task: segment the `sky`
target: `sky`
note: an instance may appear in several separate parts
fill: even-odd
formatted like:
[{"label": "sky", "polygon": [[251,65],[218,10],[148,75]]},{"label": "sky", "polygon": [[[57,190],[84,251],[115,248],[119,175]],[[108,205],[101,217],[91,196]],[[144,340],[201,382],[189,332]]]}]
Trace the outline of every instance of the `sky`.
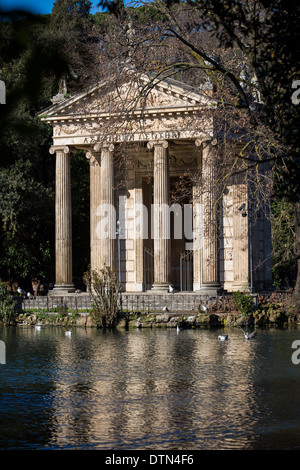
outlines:
[{"label": "sky", "polygon": [[[37,14],[44,14],[51,13],[53,5],[55,2],[55,0],[0,0],[0,9],[6,10],[15,9],[24,9],[28,10],[32,13]],[[91,0],[93,6],[90,13],[94,13],[101,10],[96,6],[99,1]]]}]

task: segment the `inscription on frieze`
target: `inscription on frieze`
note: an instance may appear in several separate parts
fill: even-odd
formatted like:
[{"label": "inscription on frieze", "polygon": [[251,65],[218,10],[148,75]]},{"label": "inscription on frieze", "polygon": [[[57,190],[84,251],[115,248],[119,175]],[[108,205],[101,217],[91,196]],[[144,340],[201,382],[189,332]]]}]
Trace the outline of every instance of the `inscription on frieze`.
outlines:
[{"label": "inscription on frieze", "polygon": [[[189,138],[194,138],[203,136],[203,133],[198,131],[165,131],[161,132],[152,132],[136,134],[134,133],[114,135],[109,135],[102,140],[109,142],[126,142],[147,141],[158,140],[162,139],[167,140]],[[85,137],[83,143],[86,144],[94,143],[96,138],[92,137]]]}]

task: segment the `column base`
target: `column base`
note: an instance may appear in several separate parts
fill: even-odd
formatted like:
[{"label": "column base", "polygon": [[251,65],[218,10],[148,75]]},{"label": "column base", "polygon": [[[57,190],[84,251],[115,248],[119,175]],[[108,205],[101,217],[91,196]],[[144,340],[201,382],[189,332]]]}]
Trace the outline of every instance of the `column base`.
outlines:
[{"label": "column base", "polygon": [[236,282],[232,283],[232,291],[239,291],[244,292],[242,291],[249,292],[250,292],[250,284],[246,281],[244,282]]},{"label": "column base", "polygon": [[74,293],[76,289],[75,288],[73,284],[55,284],[53,290],[49,292],[49,295],[64,295],[68,293]]},{"label": "column base", "polygon": [[210,283],[206,284],[202,284],[200,288],[194,291],[195,292],[200,295],[213,296],[221,295],[223,293],[223,289],[220,284],[213,283]]},{"label": "column base", "polygon": [[169,289],[170,283],[155,283],[157,284],[153,284],[150,291],[148,292],[155,293],[160,293],[160,292],[164,293],[168,293],[169,291]]}]

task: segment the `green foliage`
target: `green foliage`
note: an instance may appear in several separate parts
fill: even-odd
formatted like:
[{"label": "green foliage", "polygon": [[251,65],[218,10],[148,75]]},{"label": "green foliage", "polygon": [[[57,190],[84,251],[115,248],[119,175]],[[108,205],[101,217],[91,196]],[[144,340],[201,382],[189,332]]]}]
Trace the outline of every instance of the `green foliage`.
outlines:
[{"label": "green foliage", "polygon": [[84,277],[84,281],[88,289],[93,300],[93,306],[92,315],[98,327],[103,328],[111,328],[117,326],[122,314],[120,307],[120,288],[115,271],[109,267],[105,267],[99,273],[95,271],[88,271]]},{"label": "green foliage", "polygon": [[64,39],[67,40],[67,31],[74,35],[81,35],[91,24],[89,15],[92,4],[89,0],[56,0],[53,6],[51,18],[51,22],[57,31],[63,31],[64,35]]},{"label": "green foliage", "polygon": [[[87,41],[87,31],[92,21],[89,11],[91,5],[90,1],[56,0],[52,15],[24,15],[20,18],[11,14],[11,21],[0,21],[0,79],[4,81],[6,86],[6,105],[0,107],[0,152],[1,156],[0,169],[0,277],[6,280],[19,280],[31,290],[31,277],[53,282],[54,265],[54,216],[55,158],[49,154],[49,148],[52,144],[52,129],[35,116],[37,112],[48,107],[51,103],[51,99],[58,91],[58,80],[66,74],[72,91],[78,83],[69,72],[82,68],[84,60],[90,60],[84,46]],[[74,249],[78,253],[74,265],[74,276],[82,282],[82,273],[87,269],[88,246],[85,241],[89,236],[89,190],[87,181],[89,175],[87,160],[80,155],[76,155],[72,162],[72,177]],[[83,244],[79,245],[79,232],[86,234]]]},{"label": "green foliage", "polygon": [[272,267],[273,284],[279,288],[285,288],[294,285],[297,270],[295,246],[295,231],[294,208],[292,203],[288,202],[284,199],[277,199],[277,198],[272,201],[272,240],[273,252]]},{"label": "green foliage", "polygon": [[251,295],[247,293],[239,291],[235,291],[232,295],[235,301],[237,309],[243,315],[248,315],[254,311],[255,306]]},{"label": "green foliage", "polygon": [[4,324],[8,324],[16,319],[15,303],[11,295],[8,294],[7,290],[7,286],[4,282],[0,282],[0,321]]},{"label": "green foliage", "polygon": [[52,189],[48,188],[36,181],[32,174],[32,164],[28,161],[17,160],[10,168],[0,168],[0,218],[2,225],[0,240],[3,249],[0,255],[0,273],[3,278],[15,277],[23,280],[27,278],[38,277],[45,278],[50,272],[52,268],[50,253],[49,231],[53,228],[54,218],[53,203],[54,197]]}]

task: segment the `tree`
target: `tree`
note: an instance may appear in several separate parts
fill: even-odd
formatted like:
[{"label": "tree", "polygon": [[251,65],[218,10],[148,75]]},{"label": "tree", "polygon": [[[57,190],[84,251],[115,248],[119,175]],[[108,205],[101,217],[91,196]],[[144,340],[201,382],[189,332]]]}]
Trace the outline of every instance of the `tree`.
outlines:
[{"label": "tree", "polygon": [[8,168],[0,169],[0,216],[2,224],[1,236],[0,277],[7,280],[18,279],[29,289],[31,288],[31,278],[36,277],[51,280],[52,265],[51,259],[49,233],[52,229],[54,215],[52,207],[53,197],[53,192],[51,188],[47,188],[36,180],[32,175],[32,166],[28,160],[18,160]]},{"label": "tree", "polygon": [[[0,277],[6,280],[14,279],[30,290],[32,277],[39,277],[52,282],[54,251],[54,175],[55,161],[49,153],[49,148],[52,143],[52,129],[41,122],[36,116],[37,111],[50,105],[52,97],[58,92],[58,81],[68,71],[72,77],[73,71],[80,72],[81,56],[85,54],[84,47],[80,48],[80,43],[84,45],[86,32],[85,23],[89,21],[90,2],[68,2],[75,5],[71,13],[72,21],[68,18],[64,23],[64,32],[57,35],[58,21],[63,25],[61,7],[62,2],[58,1],[55,7],[55,19],[51,21],[51,15],[37,16],[21,11],[14,11],[2,13],[3,20],[0,24],[0,36],[2,40],[0,47],[0,79],[4,81],[6,86],[6,105],[0,107],[0,125],[1,131],[0,149],[1,157],[0,168],[1,192],[0,213]],[[76,184],[74,201],[75,231],[79,227],[83,228],[82,215],[82,202],[79,195],[86,201],[89,193],[77,190],[84,188],[85,173],[79,170],[74,184]],[[79,249],[77,259],[83,273],[86,268],[86,252]],[[79,87],[80,80],[72,79],[72,87]],[[74,165],[75,172],[81,161]],[[75,269],[75,276],[79,277]]]},{"label": "tree", "polygon": [[[11,14],[12,21],[1,21],[0,26],[0,35],[4,38],[1,49],[1,65],[0,69],[1,79],[5,81],[7,95],[6,104],[0,108],[1,141],[0,145],[1,157],[0,168],[1,192],[0,215],[1,224],[0,233],[1,252],[0,261],[0,275],[2,279],[22,282],[24,287],[31,289],[31,278],[38,276],[51,280],[51,254],[52,242],[49,234],[54,230],[53,219],[53,180],[54,168],[48,151],[51,133],[34,115],[40,107],[48,104],[55,88],[55,83],[50,54],[47,63],[45,51],[41,46],[41,32],[48,22],[44,19],[23,13]],[[52,76],[46,72],[52,69]]]},{"label": "tree", "polygon": [[92,3],[88,0],[56,0],[53,6],[52,13],[50,18],[49,27],[46,40],[51,42],[58,54],[64,58],[66,66],[59,78],[68,78],[69,85],[74,88],[78,87],[78,80],[84,80],[88,65],[93,59],[90,54],[90,50],[87,46],[92,39],[92,30],[93,20],[90,13]]}]

